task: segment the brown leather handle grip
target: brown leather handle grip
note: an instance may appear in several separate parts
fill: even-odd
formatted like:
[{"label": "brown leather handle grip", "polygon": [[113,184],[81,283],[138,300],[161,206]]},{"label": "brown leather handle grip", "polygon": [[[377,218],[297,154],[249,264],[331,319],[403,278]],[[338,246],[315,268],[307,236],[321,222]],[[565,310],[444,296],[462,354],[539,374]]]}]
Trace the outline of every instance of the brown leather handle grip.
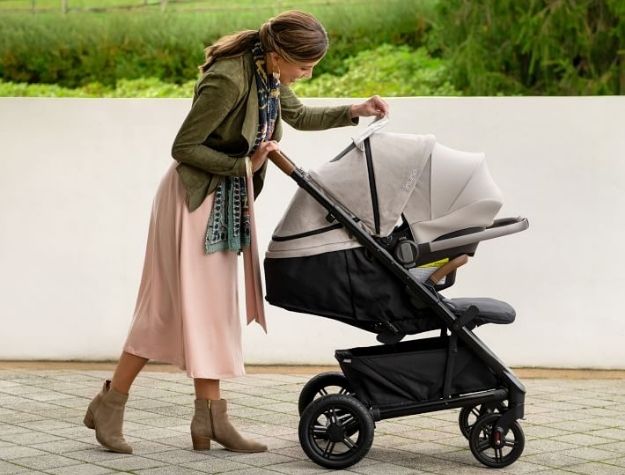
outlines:
[{"label": "brown leather handle grip", "polygon": [[468,255],[462,255],[451,260],[442,266],[430,275],[429,279],[432,283],[436,284],[444,277],[455,270],[459,267],[467,263],[468,259]]},{"label": "brown leather handle grip", "polygon": [[281,170],[286,174],[290,176],[296,169],[295,164],[285,155],[280,151],[273,151],[268,154],[268,158]]}]

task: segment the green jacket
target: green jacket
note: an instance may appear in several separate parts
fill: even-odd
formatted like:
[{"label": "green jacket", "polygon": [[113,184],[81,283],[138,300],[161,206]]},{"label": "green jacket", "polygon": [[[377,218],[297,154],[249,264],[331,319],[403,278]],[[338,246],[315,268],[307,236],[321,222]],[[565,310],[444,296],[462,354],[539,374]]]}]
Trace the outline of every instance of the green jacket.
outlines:
[{"label": "green jacket", "polygon": [[[196,85],[191,109],[183,123],[173,143],[172,156],[179,163],[177,170],[187,193],[187,202],[190,212],[198,208],[208,194],[214,191],[224,176],[244,176],[246,172],[246,157],[250,155],[258,129],[259,116],[257,92],[253,60],[250,52],[238,57],[219,60],[200,78]],[[294,128],[301,130],[318,130],[357,124],[359,119],[350,117],[349,106],[323,107],[305,107],[289,88],[283,85],[280,89],[280,109],[272,139],[279,141],[282,135],[281,118]],[[267,163],[254,174],[253,181],[255,198],[262,189]]]}]

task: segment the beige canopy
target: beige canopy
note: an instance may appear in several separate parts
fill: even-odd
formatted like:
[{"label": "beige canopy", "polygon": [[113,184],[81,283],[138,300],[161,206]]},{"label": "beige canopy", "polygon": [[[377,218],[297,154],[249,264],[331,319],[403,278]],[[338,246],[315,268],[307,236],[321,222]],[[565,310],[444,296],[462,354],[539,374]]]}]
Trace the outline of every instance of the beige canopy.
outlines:
[{"label": "beige canopy", "polygon": [[[375,133],[368,138],[369,143],[355,140],[355,145],[344,155],[309,172],[310,177],[322,187],[334,200],[356,217],[370,234],[382,237],[390,234],[404,218],[409,225],[416,243],[430,242],[446,234],[470,228],[485,228],[491,225],[502,204],[502,195],[489,173],[483,154],[457,151],[437,143],[433,135]],[[266,256],[270,258],[307,256],[360,246],[344,229],[331,220],[327,211],[300,188],[294,196],[286,212],[276,228]],[[367,146],[370,152],[367,160]]]}]

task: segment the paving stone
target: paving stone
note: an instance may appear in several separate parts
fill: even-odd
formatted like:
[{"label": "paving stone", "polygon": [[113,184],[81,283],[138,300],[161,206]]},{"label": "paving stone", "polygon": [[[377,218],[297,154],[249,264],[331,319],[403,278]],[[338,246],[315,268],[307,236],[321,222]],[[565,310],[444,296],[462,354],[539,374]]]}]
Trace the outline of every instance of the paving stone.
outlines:
[{"label": "paving stone", "polygon": [[168,450],[158,452],[154,452],[144,455],[146,458],[150,458],[156,460],[170,464],[180,465],[184,463],[188,463],[198,461],[202,461],[207,458],[207,454],[208,453],[190,450],[178,449]]},{"label": "paving stone", "polygon": [[595,446],[596,447],[578,447],[574,449],[570,450],[566,450],[558,453],[560,455],[570,456],[576,458],[582,459],[588,461],[604,461],[616,458],[615,453],[611,451],[603,450]]},{"label": "paving stone", "polygon": [[569,442],[581,446],[589,446],[603,444],[613,441],[613,440],[601,437],[592,436],[584,433],[575,433],[558,437],[557,440],[565,442]]},{"label": "paving stone", "polygon": [[[178,466],[173,467],[171,466],[163,466],[165,467],[152,468],[148,469],[134,470],[133,473],[147,475],[195,475],[205,473],[203,472]],[[228,473],[234,473],[233,471]]]},{"label": "paving stone", "polygon": [[117,471],[113,471],[109,468],[95,465],[91,464],[81,464],[46,470],[47,473],[58,475],[102,475],[114,473],[118,473]]},{"label": "paving stone", "polygon": [[[290,462],[271,466],[271,470],[282,473],[298,475],[304,475],[311,474],[324,473],[328,470],[319,466],[308,460],[300,460],[298,461]],[[350,467],[352,471],[357,470],[353,467]]]},{"label": "paving stone", "polygon": [[576,457],[558,452],[545,452],[531,455],[523,456],[523,460],[528,462],[546,466],[552,468],[560,468],[578,464],[580,459]]},{"label": "paving stone", "polygon": [[65,454],[63,453],[73,452],[86,449],[92,449],[99,446],[94,438],[92,444],[64,438],[58,440],[42,443],[31,445],[32,448],[44,451],[50,453]]},{"label": "paving stone", "polygon": [[94,463],[98,464],[103,461],[108,461],[121,458],[128,458],[133,456],[129,454],[121,454],[112,452],[99,447],[96,448],[65,453],[64,456],[79,461]]},{"label": "paving stone", "polygon": [[410,474],[427,473],[413,469],[389,463],[377,463],[379,464],[374,464],[362,466],[357,466],[350,467],[350,470],[360,474],[371,475],[397,475]]},{"label": "paving stone", "polygon": [[23,447],[18,445],[10,445],[12,446],[0,447],[0,460],[7,461],[11,461],[15,459],[32,456],[41,456],[46,455],[46,452],[39,450],[27,447]]},{"label": "paving stone", "polygon": [[41,455],[19,458],[13,460],[13,463],[26,467],[34,469],[45,470],[57,468],[76,464],[75,460],[60,455],[50,454]]},{"label": "paving stone", "polygon": [[29,446],[46,442],[51,442],[55,441],[64,440],[62,438],[49,433],[34,431],[29,432],[16,434],[11,435],[10,438],[12,443],[25,446]]},{"label": "paving stone", "polygon": [[0,474],[5,475],[13,474],[24,473],[29,471],[29,469],[25,467],[21,467],[12,463],[6,461],[0,460]]},{"label": "paving stone", "polygon": [[139,456],[133,456],[122,459],[108,460],[102,460],[97,464],[120,471],[134,471],[140,469],[144,469],[160,467],[170,464],[159,461]]},{"label": "paving stone", "polygon": [[593,462],[595,463],[589,463],[578,465],[570,466],[566,468],[574,473],[580,474],[591,475],[624,475],[623,467],[601,463]]},{"label": "paving stone", "polygon": [[240,463],[232,460],[212,457],[202,461],[181,464],[182,467],[187,468],[207,473],[227,472],[237,470],[250,469],[249,465]]}]

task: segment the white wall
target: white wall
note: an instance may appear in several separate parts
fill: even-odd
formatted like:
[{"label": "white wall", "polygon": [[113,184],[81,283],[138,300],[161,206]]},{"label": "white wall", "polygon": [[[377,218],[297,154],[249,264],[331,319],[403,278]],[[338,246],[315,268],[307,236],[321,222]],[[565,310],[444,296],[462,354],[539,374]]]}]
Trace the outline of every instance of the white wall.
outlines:
[{"label": "white wall", "polygon": [[[442,144],[462,150],[486,152],[491,172],[506,197],[501,216],[527,215],[531,228],[524,233],[482,243],[475,258],[459,274],[457,284],[447,292],[447,296],[490,296],[506,300],[517,309],[517,321],[513,326],[481,328],[478,333],[508,364],[565,367],[625,368],[625,319],[622,315],[620,294],[624,288],[622,243],[625,239],[625,133],[625,97],[591,98],[415,98],[390,100],[392,114],[388,132],[434,133]],[[191,102],[183,99],[50,99],[0,98],[0,359],[117,359],[131,318],[140,277],[151,202],[158,183],[170,163],[169,148]],[[376,342],[372,335],[335,322],[267,307],[269,336],[256,325],[244,328],[247,363],[331,363],[334,349]],[[316,133],[287,130],[281,148],[306,169],[334,157],[364,125]],[[272,167],[257,206],[261,252],[297,185]],[[338,103],[334,100],[309,100],[313,104]]]}]

